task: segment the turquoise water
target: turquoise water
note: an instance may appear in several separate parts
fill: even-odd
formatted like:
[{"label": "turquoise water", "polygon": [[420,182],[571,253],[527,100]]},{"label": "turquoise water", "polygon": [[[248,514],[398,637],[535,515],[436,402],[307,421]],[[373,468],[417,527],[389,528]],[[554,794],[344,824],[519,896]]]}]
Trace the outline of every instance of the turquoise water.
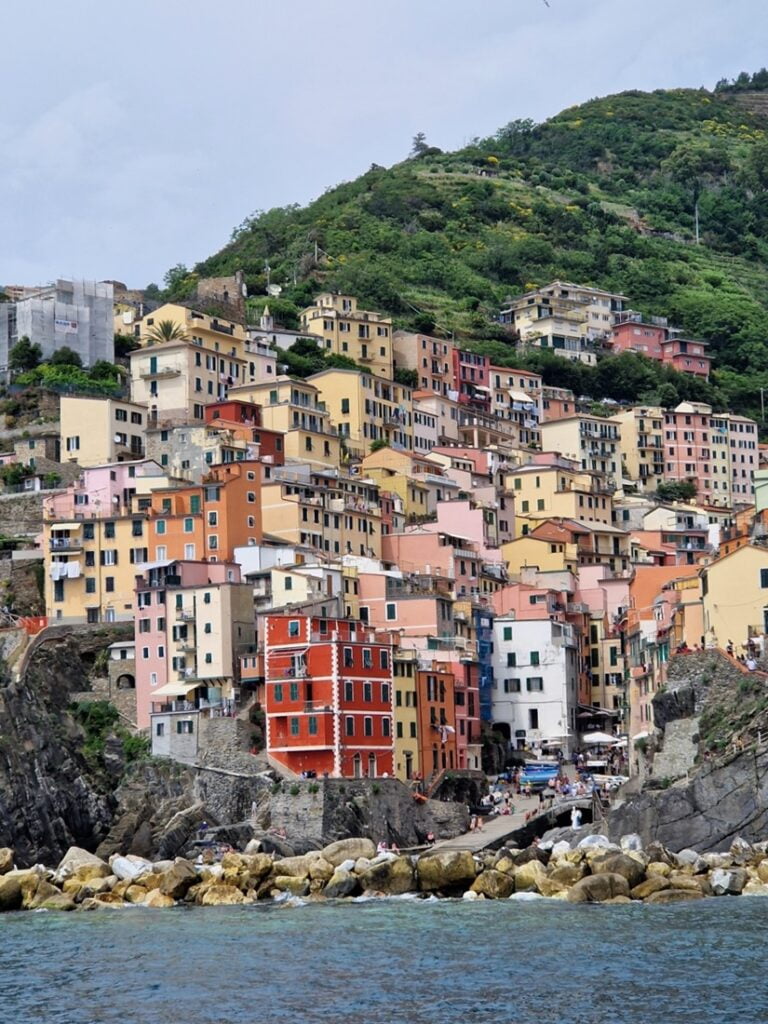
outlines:
[{"label": "turquoise water", "polygon": [[157,911],[134,909],[78,914],[27,913],[0,916],[0,1020],[5,1024],[256,1024],[401,1024],[486,1024],[764,1024],[768,1019],[768,990],[764,954],[768,899],[742,897],[660,907],[571,906],[552,901],[522,902],[400,901]]}]

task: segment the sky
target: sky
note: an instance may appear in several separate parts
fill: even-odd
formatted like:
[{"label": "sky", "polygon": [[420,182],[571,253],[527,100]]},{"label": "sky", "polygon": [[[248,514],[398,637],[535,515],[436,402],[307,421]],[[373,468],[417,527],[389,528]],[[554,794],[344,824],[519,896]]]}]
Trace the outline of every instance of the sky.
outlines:
[{"label": "sky", "polygon": [[518,118],[542,120],[589,98],[630,89],[713,86],[718,79],[768,64],[768,16],[764,0],[430,0],[219,0],[218,4],[201,0],[67,0],[34,0],[4,19],[3,59],[0,63],[0,284],[43,284],[59,276],[119,280],[135,288],[157,281],[177,262],[192,266],[224,246],[234,228],[256,210],[309,201],[329,187],[363,173],[373,162],[387,166],[407,156],[414,134],[424,131],[430,144],[449,150]]}]

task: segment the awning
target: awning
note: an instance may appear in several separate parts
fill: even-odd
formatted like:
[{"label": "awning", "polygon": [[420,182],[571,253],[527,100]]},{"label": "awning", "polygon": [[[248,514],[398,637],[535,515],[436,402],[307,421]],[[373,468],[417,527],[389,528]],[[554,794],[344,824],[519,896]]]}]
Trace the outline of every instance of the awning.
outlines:
[{"label": "awning", "polygon": [[643,731],[632,736],[632,740],[635,741],[648,738],[651,736],[651,732],[647,731]]},{"label": "awning", "polygon": [[151,699],[157,696],[169,697],[174,696],[184,696],[189,692],[197,688],[201,683],[191,683],[187,681],[174,681],[166,684],[156,689],[151,692]]},{"label": "awning", "polygon": [[527,394],[521,391],[513,389],[508,389],[508,394],[511,400],[515,402],[524,403],[534,405],[536,404],[535,400]]},{"label": "awning", "polygon": [[80,529],[83,524],[80,520],[73,522],[60,522],[52,523],[50,527],[52,531],[57,530],[65,530],[67,531]]}]

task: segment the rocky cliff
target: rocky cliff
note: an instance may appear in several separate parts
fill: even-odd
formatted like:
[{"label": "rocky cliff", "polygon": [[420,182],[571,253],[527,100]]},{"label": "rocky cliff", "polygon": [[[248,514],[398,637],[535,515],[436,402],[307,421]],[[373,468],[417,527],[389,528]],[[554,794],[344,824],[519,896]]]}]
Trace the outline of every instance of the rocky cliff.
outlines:
[{"label": "rocky cliff", "polygon": [[86,631],[56,631],[32,642],[31,650],[24,658],[20,677],[16,680],[6,665],[0,666],[0,844],[14,847],[21,863],[58,860],[70,845],[93,846],[94,838],[106,833],[114,812],[114,778],[88,761],[84,752],[84,731],[67,709],[73,693],[83,688],[96,654],[125,631],[117,628]]},{"label": "rocky cliff", "polygon": [[628,798],[608,815],[607,823],[593,828],[617,839],[628,833],[638,833],[646,843],[657,839],[673,851],[692,846],[702,851],[725,851],[736,835],[754,842],[765,838],[768,820],[768,678],[761,672],[749,673],[717,651],[675,657],[670,663],[667,688],[654,697],[654,719],[658,730],[651,744],[650,767],[643,792]]}]

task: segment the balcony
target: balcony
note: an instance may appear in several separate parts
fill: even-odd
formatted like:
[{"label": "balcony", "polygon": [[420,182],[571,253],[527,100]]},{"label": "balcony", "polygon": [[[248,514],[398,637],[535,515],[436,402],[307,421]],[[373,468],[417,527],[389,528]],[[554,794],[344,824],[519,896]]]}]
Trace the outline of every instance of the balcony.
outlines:
[{"label": "balcony", "polygon": [[569,614],[589,614],[590,608],[588,604],[580,602],[568,602],[566,606],[566,612]]},{"label": "balcony", "polygon": [[149,380],[168,379],[181,376],[182,371],[178,368],[166,367],[168,368],[159,368],[140,373],[141,380]]},{"label": "balcony", "polygon": [[83,542],[81,538],[77,537],[55,537],[50,540],[49,544],[50,550],[60,552],[81,550],[83,546]]},{"label": "balcony", "polygon": [[195,618],[194,612],[183,609],[177,609],[175,615],[176,621],[189,622],[193,622]]}]

